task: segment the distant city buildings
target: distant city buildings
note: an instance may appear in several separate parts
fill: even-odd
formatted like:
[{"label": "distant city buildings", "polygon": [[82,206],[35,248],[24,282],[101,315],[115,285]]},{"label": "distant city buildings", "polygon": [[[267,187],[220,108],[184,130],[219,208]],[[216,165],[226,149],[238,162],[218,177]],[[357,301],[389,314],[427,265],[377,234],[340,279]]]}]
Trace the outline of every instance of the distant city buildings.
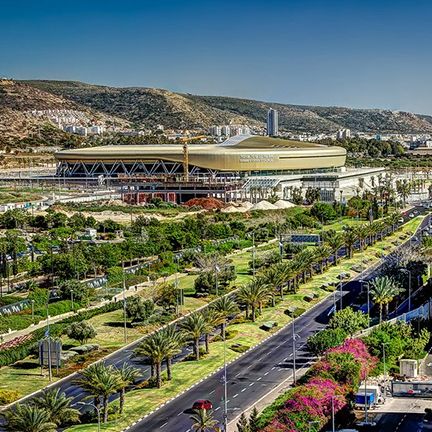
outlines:
[{"label": "distant city buildings", "polygon": [[351,137],[351,130],[349,129],[342,129],[337,131],[337,136],[336,136],[338,140],[343,140],[350,139]]},{"label": "distant city buildings", "polygon": [[278,121],[278,111],[271,108],[268,112],[267,115],[267,135],[270,136],[276,136],[279,134]]},{"label": "distant city buildings", "polygon": [[216,125],[210,127],[208,132],[211,136],[218,137],[224,136],[227,137],[239,135],[250,135],[251,131],[250,127],[246,125],[224,125],[222,126]]}]

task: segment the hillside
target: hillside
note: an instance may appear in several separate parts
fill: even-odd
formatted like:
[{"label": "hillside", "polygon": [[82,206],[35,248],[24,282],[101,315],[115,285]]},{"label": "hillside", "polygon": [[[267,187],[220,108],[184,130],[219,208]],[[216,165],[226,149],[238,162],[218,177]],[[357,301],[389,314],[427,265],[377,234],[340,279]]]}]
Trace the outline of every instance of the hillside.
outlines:
[{"label": "hillside", "polygon": [[102,112],[98,112],[87,106],[80,105],[67,98],[37,88],[24,83],[4,79],[0,79],[0,147],[8,146],[15,148],[33,146],[61,146],[78,144],[82,139],[64,132],[56,126],[50,119],[55,115],[69,116],[72,114],[77,116],[85,123],[94,123],[106,125],[127,125],[128,121],[111,117]]},{"label": "hillside", "polygon": [[204,129],[213,124],[245,123],[257,127],[264,127],[267,110],[271,107],[278,109],[281,129],[286,131],[311,132],[333,132],[342,128],[349,128],[355,131],[389,133],[432,133],[432,117],[404,112],[395,112],[387,110],[307,106],[280,104],[228,97],[202,96],[176,93],[161,89],[143,88],[118,88],[67,81],[26,81],[26,83],[38,89],[48,92],[106,114],[123,118],[140,127],[152,127],[161,124],[169,128]]}]

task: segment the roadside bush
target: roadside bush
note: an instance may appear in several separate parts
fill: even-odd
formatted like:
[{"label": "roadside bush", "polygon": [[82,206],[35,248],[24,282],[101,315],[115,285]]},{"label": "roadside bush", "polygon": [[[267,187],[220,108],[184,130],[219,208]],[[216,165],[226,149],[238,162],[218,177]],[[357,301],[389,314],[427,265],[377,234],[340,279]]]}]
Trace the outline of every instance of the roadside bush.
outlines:
[{"label": "roadside bush", "polygon": [[72,339],[76,340],[82,344],[87,342],[90,339],[94,338],[97,334],[93,326],[85,321],[73,323],[67,328],[66,332],[68,336]]},{"label": "roadside bush", "polygon": [[7,405],[21,398],[21,394],[17,391],[13,390],[0,390],[0,405]]}]

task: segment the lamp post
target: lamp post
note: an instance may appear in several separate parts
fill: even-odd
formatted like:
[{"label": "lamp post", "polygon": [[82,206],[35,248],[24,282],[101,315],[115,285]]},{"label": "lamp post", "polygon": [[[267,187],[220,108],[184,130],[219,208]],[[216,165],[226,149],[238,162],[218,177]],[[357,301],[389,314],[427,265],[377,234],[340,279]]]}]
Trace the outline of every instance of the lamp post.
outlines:
[{"label": "lamp post", "polygon": [[35,302],[32,298],[31,303],[31,309],[32,323],[34,323],[34,304]]},{"label": "lamp post", "polygon": [[126,345],[127,341],[127,328],[126,309],[126,289],[125,274],[124,261],[122,261],[122,271],[123,299],[123,304],[124,332],[124,342]]},{"label": "lamp post", "polygon": [[341,277],[340,284],[340,310],[344,309],[343,308],[343,284],[342,279]]},{"label": "lamp post", "polygon": [[252,232],[252,257],[253,273],[254,278],[255,276],[255,259],[256,255],[255,242],[255,232]]},{"label": "lamp post", "polygon": [[331,399],[331,412],[332,428],[332,432],[335,432],[335,413],[334,400],[334,396],[332,396]]},{"label": "lamp post", "polygon": [[224,339],[224,414],[223,418],[224,424],[224,432],[228,432],[228,418],[227,397],[227,372],[226,351],[226,334],[225,332]]},{"label": "lamp post", "polygon": [[75,312],[74,303],[74,291],[72,288],[71,293],[71,301],[72,311]]},{"label": "lamp post", "polygon": [[101,430],[101,421],[100,408],[98,407],[94,404],[90,402],[79,402],[76,404],[84,406],[89,406],[94,407],[97,413],[98,421],[98,427],[97,431],[100,432]]},{"label": "lamp post", "polygon": [[218,298],[218,273],[220,270],[219,266],[215,265],[214,270],[215,268],[215,293]]}]

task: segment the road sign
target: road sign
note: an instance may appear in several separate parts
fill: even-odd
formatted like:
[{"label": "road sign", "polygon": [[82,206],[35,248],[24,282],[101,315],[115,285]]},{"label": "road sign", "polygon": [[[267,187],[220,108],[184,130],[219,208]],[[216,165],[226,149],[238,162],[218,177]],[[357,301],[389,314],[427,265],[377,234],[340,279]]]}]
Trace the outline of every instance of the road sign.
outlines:
[{"label": "road sign", "polygon": [[52,366],[59,368],[61,365],[61,360],[62,344],[60,340],[55,340],[49,337],[47,337],[39,341],[39,362],[41,366],[49,366],[50,362]]},{"label": "road sign", "polygon": [[281,236],[281,241],[284,241],[292,243],[303,244],[319,244],[320,242],[320,235],[318,234],[310,234],[296,233],[294,234],[290,234],[285,236]]}]

